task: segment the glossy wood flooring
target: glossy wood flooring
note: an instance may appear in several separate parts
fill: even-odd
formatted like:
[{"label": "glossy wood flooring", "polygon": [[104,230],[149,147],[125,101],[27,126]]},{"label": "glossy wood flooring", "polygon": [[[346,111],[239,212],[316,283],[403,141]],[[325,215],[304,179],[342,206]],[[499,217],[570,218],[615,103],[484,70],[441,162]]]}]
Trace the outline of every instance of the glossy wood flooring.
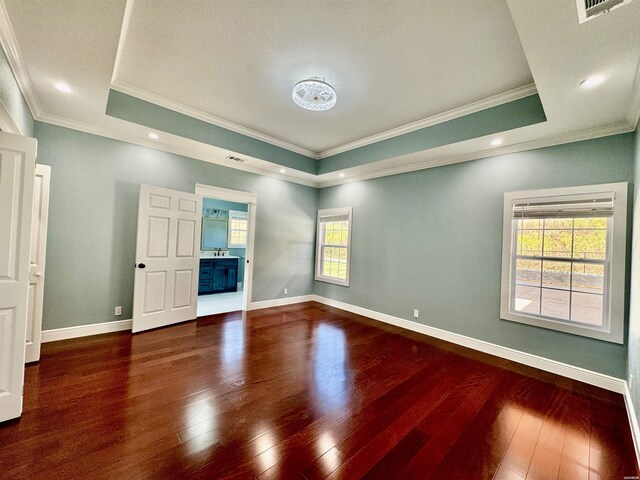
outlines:
[{"label": "glossy wood flooring", "polygon": [[23,419],[0,425],[0,477],[4,479],[75,478],[133,479],[137,478],[382,479],[618,479],[638,475],[622,396],[382,324],[314,303],[210,317],[186,324],[140,334],[119,333],[45,344],[40,364],[27,367]]}]

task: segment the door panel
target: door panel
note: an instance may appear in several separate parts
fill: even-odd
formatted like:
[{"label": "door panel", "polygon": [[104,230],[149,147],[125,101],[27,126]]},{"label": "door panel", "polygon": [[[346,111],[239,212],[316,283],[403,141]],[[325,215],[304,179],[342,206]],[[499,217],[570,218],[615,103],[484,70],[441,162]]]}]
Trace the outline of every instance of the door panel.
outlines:
[{"label": "door panel", "polygon": [[36,143],[35,139],[0,132],[0,226],[0,306],[0,422],[20,416],[22,407],[29,278],[29,263]]},{"label": "door panel", "polygon": [[193,319],[197,317],[197,300],[202,200],[194,194],[145,185],[141,185],[138,218],[133,323],[133,332],[140,331]]},{"label": "door panel", "polygon": [[49,202],[50,166],[37,164],[35,168],[33,212],[31,234],[31,241],[29,277],[27,329],[25,359],[27,363],[39,360],[40,356],[45,270],[46,247]]}]

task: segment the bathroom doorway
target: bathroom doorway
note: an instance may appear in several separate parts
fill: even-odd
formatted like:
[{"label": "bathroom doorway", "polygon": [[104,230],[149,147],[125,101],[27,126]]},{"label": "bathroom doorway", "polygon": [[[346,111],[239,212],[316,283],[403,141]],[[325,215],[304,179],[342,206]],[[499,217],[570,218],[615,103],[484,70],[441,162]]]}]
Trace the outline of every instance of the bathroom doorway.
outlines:
[{"label": "bathroom doorway", "polygon": [[200,263],[198,289],[198,304],[197,313],[199,317],[242,310],[246,310],[251,299],[252,261],[256,198],[255,194],[197,184],[195,193],[202,196],[202,223],[200,249]]}]

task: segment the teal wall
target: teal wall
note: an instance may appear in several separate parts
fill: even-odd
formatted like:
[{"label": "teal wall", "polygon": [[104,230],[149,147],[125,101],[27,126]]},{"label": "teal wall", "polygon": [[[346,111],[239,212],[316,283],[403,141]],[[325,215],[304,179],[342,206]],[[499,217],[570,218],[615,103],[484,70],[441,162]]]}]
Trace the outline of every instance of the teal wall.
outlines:
[{"label": "teal wall", "polygon": [[0,101],[4,106],[16,125],[20,128],[22,134],[26,136],[33,136],[34,124],[33,118],[10,67],[4,51],[0,47]]},{"label": "teal wall", "polygon": [[[640,194],[637,188],[635,192],[633,215],[634,219],[632,255],[633,257],[631,273],[631,293],[629,323],[628,380],[635,409],[640,421]],[[635,131],[634,160],[634,170],[635,184],[640,186],[640,128]]]},{"label": "teal wall", "polygon": [[[232,210],[244,212],[248,212],[248,205],[245,204],[204,197],[203,200],[203,212],[205,208],[227,210]],[[229,255],[235,256],[239,256],[238,273],[237,282],[244,282],[244,273],[246,254],[246,248],[229,248]]]},{"label": "teal wall", "polygon": [[139,185],[143,183],[179,190],[193,192],[197,183],[257,193],[257,218],[252,301],[259,301],[283,297],[283,287],[288,287],[290,297],[312,293],[314,235],[317,204],[317,189],[249,173],[36,121],[35,134],[39,143],[38,162],[52,166],[44,307],[43,330],[116,320],[113,314],[114,306],[123,305],[122,319],[131,319],[137,210]]},{"label": "teal wall", "polygon": [[503,193],[509,191],[627,181],[633,182],[633,135],[627,134],[473,161],[321,189],[319,196],[319,208],[353,206],[352,247],[350,288],[319,282],[314,282],[314,293],[351,304],[410,320],[414,309],[420,309],[419,322],[435,327],[625,379],[627,351],[625,346],[506,321],[499,320],[502,235]]}]

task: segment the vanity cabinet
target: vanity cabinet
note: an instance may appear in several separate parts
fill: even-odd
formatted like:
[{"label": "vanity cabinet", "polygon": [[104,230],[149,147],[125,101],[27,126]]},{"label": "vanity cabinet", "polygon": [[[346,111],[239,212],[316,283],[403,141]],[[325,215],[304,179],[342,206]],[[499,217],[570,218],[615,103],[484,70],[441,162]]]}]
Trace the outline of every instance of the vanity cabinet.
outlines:
[{"label": "vanity cabinet", "polygon": [[238,268],[238,258],[214,257],[216,258],[200,258],[200,269],[198,295],[201,295],[226,292],[233,292],[237,291]]}]

